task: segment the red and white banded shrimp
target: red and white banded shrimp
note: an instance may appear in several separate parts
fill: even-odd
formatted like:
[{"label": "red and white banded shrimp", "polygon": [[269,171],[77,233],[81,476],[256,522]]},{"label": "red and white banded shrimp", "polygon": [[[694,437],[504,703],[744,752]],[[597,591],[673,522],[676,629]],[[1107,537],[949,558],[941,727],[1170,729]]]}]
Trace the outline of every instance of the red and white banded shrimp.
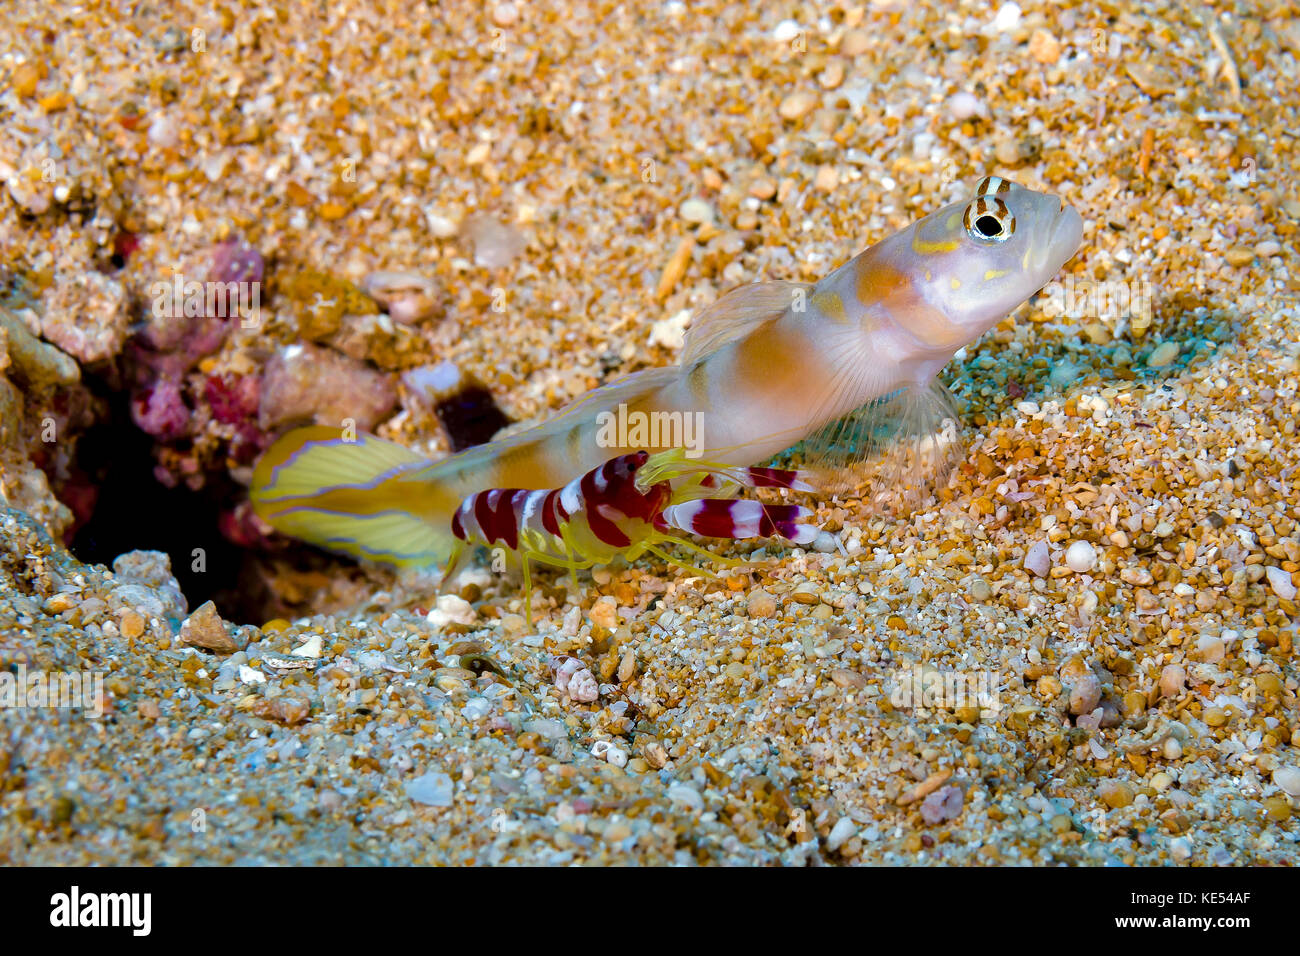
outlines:
[{"label": "red and white banded shrimp", "polygon": [[448,581],[470,546],[504,548],[521,560],[525,605],[531,623],[531,562],[568,569],[573,574],[620,557],[630,561],[648,552],[674,565],[698,570],[661,549],[660,545],[676,545],[723,564],[740,563],[711,554],[675,533],[684,531],[706,536],[734,539],[779,536],[798,544],[811,543],[819,529],[804,523],[814,512],[796,505],[767,503],[734,497],[741,487],[772,488],[809,492],[813,490],[795,471],[756,467],[733,467],[689,460],[679,448],[651,455],[644,451],[614,457],[559,489],[492,489],[466,496],[452,517],[451,530],[457,542],[442,581]]}]

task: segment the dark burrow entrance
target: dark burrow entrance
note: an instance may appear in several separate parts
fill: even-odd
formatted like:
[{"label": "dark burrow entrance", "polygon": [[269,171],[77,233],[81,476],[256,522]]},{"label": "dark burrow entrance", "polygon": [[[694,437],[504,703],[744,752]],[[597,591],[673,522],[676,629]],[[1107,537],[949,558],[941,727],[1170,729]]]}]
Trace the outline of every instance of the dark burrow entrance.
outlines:
[{"label": "dark burrow entrance", "polygon": [[174,574],[192,609],[210,598],[224,615],[241,622],[254,620],[259,611],[243,602],[238,586],[244,552],[226,540],[218,529],[219,512],[234,503],[242,492],[226,478],[224,489],[219,476],[210,476],[204,488],[196,492],[182,486],[167,488],[154,477],[153,438],[137,428],[131,420],[128,395],[123,392],[107,396],[111,411],[109,419],[90,428],[77,442],[76,464],[99,493],[88,521],[75,532],[69,549],[81,562],[110,566],[117,555],[134,550],[154,550],[168,553]]},{"label": "dark burrow entrance", "polygon": [[[169,488],[155,478],[154,438],[137,428],[131,417],[128,393],[95,389],[108,403],[110,414],[79,437],[75,465],[98,494],[88,520],[76,530],[70,541],[70,550],[82,563],[111,566],[116,556],[134,550],[157,550],[169,555],[173,572],[191,610],[211,599],[223,618],[236,623],[260,624],[276,616],[297,616],[307,608],[290,609],[268,586],[264,564],[271,556],[237,546],[220,533],[220,518],[244,498],[247,491],[222,472],[207,473],[203,487],[195,492],[183,484]],[[314,549],[287,542],[284,549],[274,556],[302,568],[326,571],[343,563]]]},{"label": "dark burrow entrance", "polygon": [[[359,564],[278,535],[252,534],[258,544],[246,547],[226,537],[234,508],[246,502],[247,492],[222,466],[204,471],[202,486],[195,491],[182,482],[170,488],[156,477],[158,439],[142,430],[133,419],[130,393],[111,370],[105,377],[85,376],[83,385],[100,400],[98,420],[79,437],[75,455],[75,481],[53,484],[67,504],[82,498],[75,509],[82,521],[69,538],[69,550],[83,563],[111,566],[117,556],[138,549],[164,552],[191,610],[211,599],[224,620],[259,625],[274,618],[293,618],[337,607],[391,584],[393,571]],[[509,421],[483,385],[458,377],[455,387],[434,398],[432,410],[456,451],[487,440]],[[188,450],[183,438],[167,447],[182,453]]]},{"label": "dark burrow entrance", "polygon": [[88,378],[86,385],[107,403],[108,414],[79,437],[75,457],[78,485],[97,490],[88,518],[71,536],[68,549],[82,563],[111,566],[117,556],[137,549],[165,552],[191,611],[211,599],[223,619],[232,623],[261,625],[274,618],[292,619],[352,603],[361,596],[386,586],[390,574],[383,569],[367,568],[279,535],[264,542],[266,549],[243,547],[228,540],[220,528],[232,509],[246,499],[247,490],[222,470],[206,471],[203,487],[194,491],[182,484],[169,488],[154,476],[156,439],[139,429],[131,417],[129,393]]}]

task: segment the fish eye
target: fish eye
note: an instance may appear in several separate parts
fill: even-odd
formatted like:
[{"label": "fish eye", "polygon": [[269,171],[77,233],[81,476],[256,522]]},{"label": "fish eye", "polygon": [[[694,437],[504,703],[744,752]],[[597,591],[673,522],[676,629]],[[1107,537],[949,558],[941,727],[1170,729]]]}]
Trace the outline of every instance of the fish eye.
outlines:
[{"label": "fish eye", "polygon": [[974,240],[985,243],[1006,241],[1015,231],[1015,218],[1003,201],[994,197],[982,196],[977,198],[966,208],[963,220],[967,233]]}]

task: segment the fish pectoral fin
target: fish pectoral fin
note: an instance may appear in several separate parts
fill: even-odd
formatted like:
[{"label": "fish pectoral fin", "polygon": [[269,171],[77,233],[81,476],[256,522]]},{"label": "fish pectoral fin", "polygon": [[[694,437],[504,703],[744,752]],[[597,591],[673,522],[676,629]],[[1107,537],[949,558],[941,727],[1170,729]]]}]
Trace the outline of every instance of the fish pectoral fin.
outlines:
[{"label": "fish pectoral fin", "polygon": [[906,512],[945,481],[964,453],[960,421],[952,394],[936,377],[926,384],[909,386],[877,399],[830,423],[777,458],[798,460],[819,491],[862,498],[881,511]]},{"label": "fish pectoral fin", "polygon": [[746,335],[758,326],[775,319],[796,303],[797,298],[810,296],[812,286],[806,283],[779,280],[747,284],[729,291],[694,316],[686,332],[680,362],[681,368],[687,368],[729,343]]}]

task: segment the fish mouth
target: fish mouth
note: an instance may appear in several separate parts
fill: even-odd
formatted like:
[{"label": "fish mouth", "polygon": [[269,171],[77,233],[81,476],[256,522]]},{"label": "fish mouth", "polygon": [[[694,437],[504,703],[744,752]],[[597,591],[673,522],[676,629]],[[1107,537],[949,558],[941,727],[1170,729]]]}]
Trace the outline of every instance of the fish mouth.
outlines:
[{"label": "fish mouth", "polygon": [[1058,268],[1070,259],[1078,249],[1082,239],[1083,223],[1082,217],[1074,207],[1066,205],[1062,202],[1062,207],[1053,222],[1049,244]]}]

